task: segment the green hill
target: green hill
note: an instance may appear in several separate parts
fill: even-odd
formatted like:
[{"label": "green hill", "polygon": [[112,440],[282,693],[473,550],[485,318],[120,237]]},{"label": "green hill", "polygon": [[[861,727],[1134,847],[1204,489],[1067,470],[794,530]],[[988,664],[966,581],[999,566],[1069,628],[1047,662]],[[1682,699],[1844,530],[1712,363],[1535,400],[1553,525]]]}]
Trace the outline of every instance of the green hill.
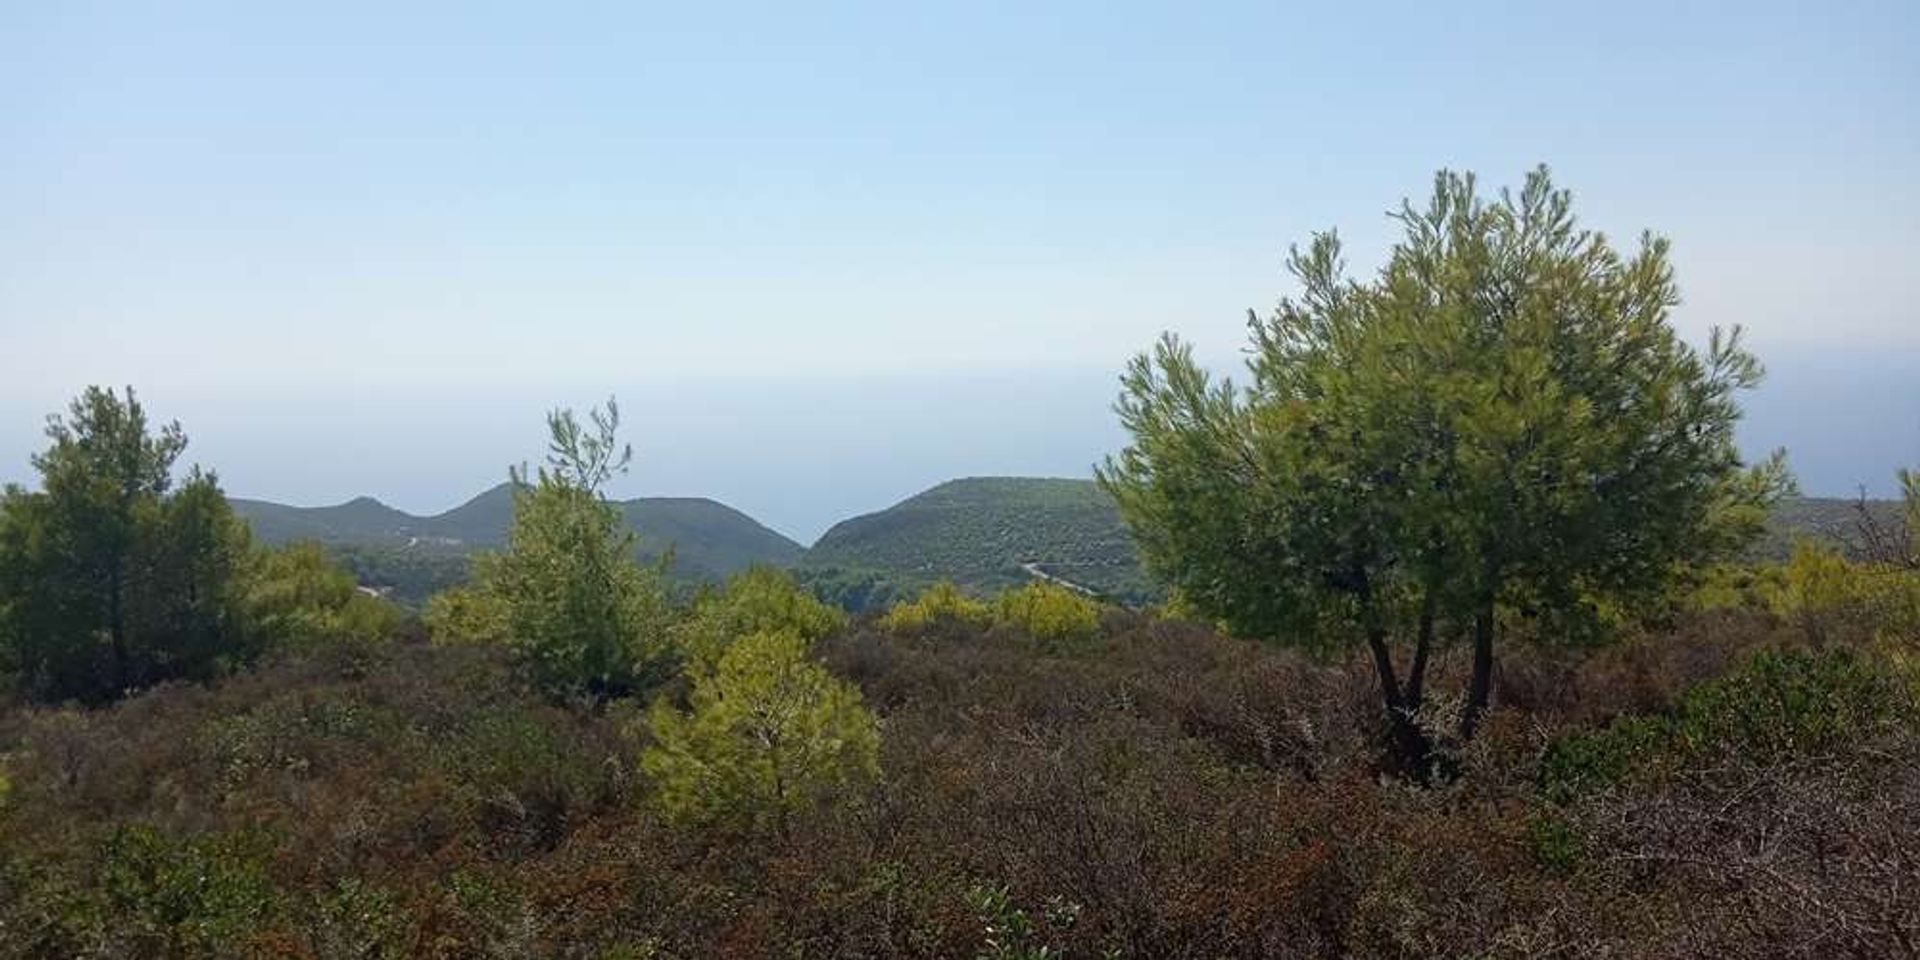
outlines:
[{"label": "green hill", "polygon": [[[816,590],[854,609],[883,605],[934,580],[949,579],[983,593],[1026,582],[1037,575],[1054,577],[1126,603],[1149,602],[1161,596],[1137,562],[1129,537],[1110,498],[1091,480],[986,477],[951,480],[879,511],[842,521],[808,550],[726,505],[702,498],[642,498],[619,504],[648,558],[673,546],[675,579],[708,582],[758,562],[793,568]],[[333,547],[368,584],[391,588],[397,598],[411,603],[464,579],[471,553],[501,545],[512,516],[511,487],[503,483],[442,514],[416,517],[365,497],[334,506],[304,508],[236,498],[234,507],[266,542],[314,539]],[[1760,559],[1784,559],[1795,537],[1808,536],[1851,549],[1859,542],[1857,501],[1831,498],[1797,498],[1780,504],[1754,554]],[[1884,522],[1893,522],[1898,507],[1890,501],[1869,501],[1869,509]]]},{"label": "green hill", "polygon": [[1895,529],[1901,521],[1901,503],[1893,500],[1865,500],[1866,516],[1862,515],[1860,499],[1802,497],[1782,501],[1769,519],[1766,532],[1755,548],[1756,557],[1768,560],[1783,560],[1790,554],[1793,542],[1802,537],[1835,545],[1851,554],[1859,554],[1867,540],[1864,530],[1869,522],[1884,531]]},{"label": "green hill", "polygon": [[[464,579],[468,557],[476,551],[500,547],[512,519],[512,485],[503,483],[440,515],[415,516],[363,497],[335,506],[307,508],[236,498],[232,502],[237,513],[251,523],[256,537],[271,544],[306,539],[325,543],[351,564],[367,584],[390,587],[399,599],[416,602],[433,591]],[[716,580],[757,562],[792,567],[805,551],[800,545],[733,508],[702,498],[640,498],[617,505],[639,537],[641,556],[654,559],[671,546],[675,557],[671,572],[678,579],[692,581]]]},{"label": "green hill", "polygon": [[[971,477],[947,482],[881,511],[847,520],[831,528],[806,554],[802,574],[817,588],[856,607],[878,605],[942,577],[984,593],[1025,581],[1035,572],[1056,577],[1121,601],[1142,603],[1160,595],[1138,564],[1131,542],[1110,498],[1092,480]],[[1754,553],[1758,559],[1783,560],[1797,537],[1805,536],[1855,551],[1860,540],[1858,501],[1832,498],[1797,498],[1781,503]],[[1890,501],[1869,501],[1868,508],[1884,525],[1895,522],[1898,506]]]},{"label": "green hill", "polygon": [[807,553],[804,566],[813,571],[872,572],[887,575],[904,587],[945,578],[983,592],[1029,581],[1035,572],[1055,577],[1119,600],[1139,602],[1156,594],[1139,567],[1129,537],[1110,498],[1092,480],[1008,478],[965,478],[942,484],[881,511],[835,524]]}]

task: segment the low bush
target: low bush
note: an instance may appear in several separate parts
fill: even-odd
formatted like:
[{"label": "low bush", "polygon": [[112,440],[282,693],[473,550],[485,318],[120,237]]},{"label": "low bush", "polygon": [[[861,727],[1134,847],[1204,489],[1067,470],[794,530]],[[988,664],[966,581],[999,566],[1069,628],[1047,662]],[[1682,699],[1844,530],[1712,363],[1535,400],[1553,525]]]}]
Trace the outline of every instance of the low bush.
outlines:
[{"label": "low bush", "polygon": [[1548,794],[1560,799],[1614,785],[1637,773],[1663,773],[1726,762],[1731,758],[1758,764],[1782,763],[1796,756],[1820,755],[1844,744],[1871,743],[1896,728],[1920,720],[1911,690],[1890,666],[1846,648],[1819,652],[1763,651],[1732,672],[1691,689],[1671,716],[1626,716],[1599,730],[1575,733],[1552,744],[1541,765],[1542,782]]},{"label": "low bush", "polygon": [[1002,592],[995,600],[994,615],[996,623],[1019,631],[1037,641],[1045,648],[1057,652],[1078,647],[1093,639],[1100,627],[1100,608],[1097,603],[1067,588],[1050,583],[1036,582]]},{"label": "low bush", "polygon": [[982,625],[991,621],[994,612],[987,604],[968,595],[950,581],[939,581],[921,592],[914,600],[897,602],[879,619],[882,628],[897,632],[912,632],[943,624],[962,626]]},{"label": "low bush", "polygon": [[1834,549],[1803,541],[1797,545],[1766,597],[1773,611],[1804,627],[1813,637],[1823,639],[1841,630],[1864,631],[1890,641],[1909,643],[1920,641],[1920,569],[1876,563],[1850,561]]},{"label": "low bush", "polygon": [[[777,824],[763,778],[710,794],[755,799],[681,814],[665,802],[673,776],[641,759],[666,742],[727,744],[715,757],[755,754],[750,724],[716,723],[696,737],[698,707],[660,725],[622,701],[586,711],[552,703],[502,647],[384,643],[362,651],[324,645],[209,684],[166,684],[103,709],[0,708],[0,768],[14,785],[0,812],[0,957],[238,955],[300,957],[869,957],[1256,958],[1582,955],[1642,958],[1896,956],[1920,934],[1920,893],[1907,876],[1920,850],[1920,725],[1901,712],[1906,675],[1868,639],[1842,634],[1814,650],[1799,627],[1738,611],[1680,615],[1672,629],[1605,650],[1528,651],[1504,660],[1492,711],[1453,782],[1424,789],[1379,776],[1371,665],[1273,650],[1187,623],[1113,611],[1078,656],[1048,656],[1018,631],[983,624],[904,634],[857,622],[809,645],[785,638],[783,659],[822,684],[855,687],[880,736],[871,760]],[[769,768],[729,759],[688,779]],[[1460,677],[1462,652],[1445,649],[1430,669]],[[739,667],[766,639],[729,645]],[[111,851],[120,874],[110,889],[101,869]],[[722,696],[731,707],[779,700]]]},{"label": "low bush", "polygon": [[829,606],[798,585],[790,574],[776,568],[757,566],[732,576],[722,588],[697,595],[683,621],[673,629],[674,644],[687,662],[702,670],[712,670],[732,642],[757,633],[791,631],[809,646],[839,629],[846,623],[846,615],[839,609]]},{"label": "low bush", "polygon": [[750,634],[730,644],[711,671],[693,676],[689,710],[684,714],[663,697],[650,714],[652,739],[640,762],[653,781],[658,806],[668,818],[706,823],[724,822],[747,827],[773,826],[785,837],[792,817],[830,801],[877,772],[878,730],[857,689],[836,678],[809,657],[805,638],[791,628]]}]

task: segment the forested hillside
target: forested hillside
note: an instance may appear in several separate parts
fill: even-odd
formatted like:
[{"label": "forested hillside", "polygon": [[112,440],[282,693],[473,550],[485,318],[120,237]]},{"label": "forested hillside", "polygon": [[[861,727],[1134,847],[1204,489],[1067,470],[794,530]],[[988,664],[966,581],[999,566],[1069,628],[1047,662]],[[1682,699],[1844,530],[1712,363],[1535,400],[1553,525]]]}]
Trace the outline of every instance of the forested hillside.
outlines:
[{"label": "forested hillside", "polygon": [[[512,485],[504,482],[441,514],[416,517],[364,496],[336,506],[305,508],[238,498],[232,500],[235,512],[252,525],[255,535],[268,544],[312,539],[325,545],[350,564],[367,585],[392,588],[397,599],[416,604],[437,590],[464,581],[472,553],[502,546],[513,515]],[[672,549],[671,574],[682,581],[713,582],[756,563],[786,567],[797,563],[804,548],[735,509],[705,498],[640,498],[619,503],[621,513],[638,538],[639,556],[651,560]]]},{"label": "forested hillside", "polygon": [[[683,581],[712,582],[755,563],[791,568],[805,581],[854,610],[884,605],[943,578],[983,594],[1047,575],[1088,589],[1115,602],[1137,604],[1162,598],[1145,573],[1110,497],[1092,480],[1000,477],[951,480],[885,509],[838,523],[807,549],[729,507],[705,498],[641,498],[619,504],[646,558],[654,558],[670,543],[676,555],[671,573]],[[498,547],[511,517],[511,487],[503,483],[442,514],[423,517],[407,514],[365,496],[331,507],[303,508],[236,497],[233,508],[269,544],[308,539],[323,543],[367,585],[388,590],[400,601],[417,605],[433,593],[465,581],[473,551]],[[1858,499],[1789,497],[1776,504],[1753,556],[1782,561],[1803,536],[1857,554],[1864,538],[1863,516],[1883,527],[1897,520],[1898,502]]]},{"label": "forested hillside", "polygon": [[[189,464],[181,426],[149,419],[135,392],[90,387],[48,423],[35,486],[0,490],[0,958],[764,958],[1090,960],[1602,956],[1674,960],[1912,956],[1920,933],[1920,472],[1901,470],[1895,507],[1792,500],[1783,455],[1746,463],[1732,436],[1760,365],[1732,334],[1693,348],[1664,322],[1673,282],[1657,242],[1628,261],[1570,224],[1570,199],[1540,171],[1496,200],[1443,173],[1429,214],[1407,214],[1384,281],[1347,282],[1331,235],[1294,255],[1306,293],[1250,327],[1253,386],[1221,386],[1171,334],[1129,363],[1117,409],[1128,440],[1086,480],[957,480],[834,528],[809,552],[711,501],[612,501],[604,492],[632,463],[617,404],[549,413],[545,461],[451,512],[417,518],[366,499],[314,511],[228,501],[213,470]],[[460,560],[459,583],[410,567],[432,597],[412,611],[355,586],[383,561]],[[637,530],[685,550],[687,569],[737,572],[691,591],[643,558]],[[1167,591],[1162,604],[1140,575],[1136,547]]]},{"label": "forested hillside", "polygon": [[1095,483],[1086,480],[999,477],[960,479],[941,484],[881,511],[835,524],[806,554],[806,566],[881,571],[909,584],[949,579],[979,591],[991,591],[1034,579],[1029,567],[1123,602],[1140,602],[1157,595],[1139,567],[1128,535],[1111,500]]}]

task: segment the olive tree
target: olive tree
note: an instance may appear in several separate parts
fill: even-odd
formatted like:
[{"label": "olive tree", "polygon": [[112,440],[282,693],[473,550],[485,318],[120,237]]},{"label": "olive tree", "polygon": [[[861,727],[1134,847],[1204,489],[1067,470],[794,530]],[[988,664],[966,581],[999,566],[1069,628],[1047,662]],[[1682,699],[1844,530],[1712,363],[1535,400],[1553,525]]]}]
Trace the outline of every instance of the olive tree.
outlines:
[{"label": "olive tree", "polygon": [[1630,253],[1578,225],[1570,198],[1541,168],[1518,191],[1484,197],[1472,176],[1441,172],[1425,208],[1404,203],[1395,217],[1404,232],[1375,276],[1350,278],[1336,233],[1318,234],[1288,261],[1301,289],[1264,318],[1250,314],[1249,382],[1211,378],[1185,343],[1170,335],[1129,364],[1117,410],[1132,442],[1097,471],[1136,537],[1146,565],[1189,607],[1246,634],[1289,642],[1364,645],[1374,664],[1399,757],[1423,768],[1433,744],[1413,717],[1425,702],[1427,665],[1439,643],[1459,636],[1472,652],[1457,734],[1469,739],[1488,704],[1501,623],[1526,622],[1537,639],[1593,637],[1612,612],[1660,594],[1689,565],[1728,554],[1757,532],[1768,504],[1788,483],[1780,456],[1749,468],[1733,443],[1739,392],[1758,383],[1762,370],[1733,329],[1696,350],[1669,322],[1678,298],[1665,240],[1647,234]]}]

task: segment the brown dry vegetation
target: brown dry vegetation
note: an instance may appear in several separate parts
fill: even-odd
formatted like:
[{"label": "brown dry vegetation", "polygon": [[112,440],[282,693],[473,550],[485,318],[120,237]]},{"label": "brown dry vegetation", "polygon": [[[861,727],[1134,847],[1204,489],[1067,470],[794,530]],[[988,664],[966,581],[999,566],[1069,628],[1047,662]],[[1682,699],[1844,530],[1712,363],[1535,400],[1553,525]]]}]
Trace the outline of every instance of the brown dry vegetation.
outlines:
[{"label": "brown dry vegetation", "polygon": [[[1822,651],[1791,663],[1871,664],[1813,690],[1811,715],[1864,718],[1842,729],[1767,715],[1775,687],[1744,681],[1759,650],[1806,650],[1808,632],[1753,612],[1690,615],[1669,629],[1595,652],[1515,652],[1503,662],[1494,713],[1451,785],[1420,789],[1378,774],[1378,702],[1366,663],[1319,662],[1144,615],[1109,611],[1096,642],[1054,655],[1009,630],[950,624],[903,637],[860,623],[820,644],[825,662],[858,685],[883,722],[882,778],[867,791],[797,823],[786,838],[671,825],[651,815],[636,757],[647,736],[638,710],[558,708],[519,682],[498,649],[351,645],[281,660],[212,685],[170,684],[95,712],[19,706],[0,714],[5,796],[0,801],[0,956],[1106,957],[1161,958],[1370,956],[1914,957],[1920,937],[1920,753],[1908,683],[1863,638],[1824,636]],[[1640,735],[1629,768],[1607,768],[1607,737]],[[1669,733],[1637,733],[1648,715],[1675,717]]]}]

